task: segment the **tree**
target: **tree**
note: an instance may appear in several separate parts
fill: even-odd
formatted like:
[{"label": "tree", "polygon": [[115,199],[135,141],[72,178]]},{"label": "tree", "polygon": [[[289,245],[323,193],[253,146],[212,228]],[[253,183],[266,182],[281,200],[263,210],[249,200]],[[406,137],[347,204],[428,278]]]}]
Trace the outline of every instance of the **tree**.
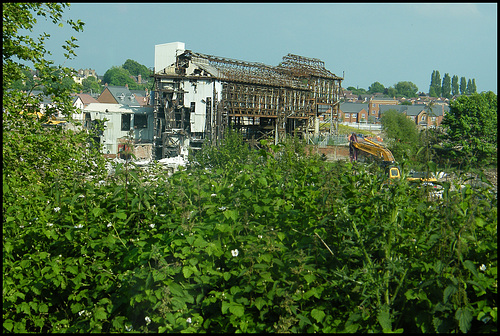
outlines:
[{"label": "tree", "polygon": [[440,71],[434,70],[431,76],[431,82],[429,90],[429,96],[433,97],[437,97],[440,96],[442,90],[441,89],[441,78],[439,72]]},{"label": "tree", "polygon": [[449,74],[447,73],[446,72],[443,78],[442,89],[442,91],[441,96],[445,98],[451,98],[451,78]]},{"label": "tree", "polygon": [[452,158],[471,163],[486,164],[496,160],[497,142],[497,95],[490,91],[479,94],[475,93],[469,96],[464,95],[455,100],[450,103],[450,110],[445,116],[442,123],[445,133],[444,139],[447,147],[451,152]]},{"label": "tree", "polygon": [[407,81],[401,81],[394,85],[395,90],[396,88],[397,94],[398,96],[411,97],[417,97],[418,88],[414,83]]},{"label": "tree", "polygon": [[467,82],[466,93],[467,95],[471,95],[473,93],[472,80],[470,79],[469,78]]},{"label": "tree", "polygon": [[151,72],[147,67],[133,60],[129,59],[128,58],[122,66],[126,71],[127,69],[129,73],[134,76],[138,76],[140,74],[144,81],[147,81]]},{"label": "tree", "polygon": [[458,95],[460,91],[459,90],[459,85],[458,76],[456,75],[454,75],[452,79],[452,86],[451,84],[452,90],[452,94],[453,96],[457,96]]},{"label": "tree", "polygon": [[395,157],[399,159],[407,159],[413,157],[419,145],[419,133],[415,122],[410,119],[404,114],[393,109],[390,109],[382,114],[381,119],[382,128],[387,137],[393,140],[393,141],[390,147]]},{"label": "tree", "polygon": [[398,94],[397,90],[393,87],[389,87],[384,90],[384,94],[390,97],[396,97]]},{"label": "tree", "polygon": [[82,80],[83,92],[86,93],[100,93],[101,91],[101,87],[97,81],[97,78],[93,76],[90,76]]},{"label": "tree", "polygon": [[130,86],[135,84],[134,79],[130,78],[131,74],[127,70],[122,67],[113,66],[111,69],[107,70],[103,77],[103,82],[108,84],[110,85],[123,86],[126,84]]},{"label": "tree", "polygon": [[372,94],[377,93],[384,93],[385,89],[385,87],[379,82],[375,82],[371,84],[368,89],[368,93]]},{"label": "tree", "polygon": [[[96,165],[95,176],[104,169],[104,162],[97,150],[87,147],[90,135],[85,131],[65,130],[59,127],[53,128],[44,127],[43,123],[54,113],[65,115],[70,121],[73,113],[78,112],[72,105],[72,98],[70,94],[75,88],[71,70],[59,65],[54,67],[54,62],[48,58],[52,53],[46,49],[46,43],[50,36],[47,32],[33,38],[29,33],[21,35],[20,31],[25,30],[31,32],[38,19],[45,18],[60,26],[69,25],[71,29],[78,32],[83,30],[83,21],[62,20],[63,11],[70,4],[44,3],[4,3],[3,8],[3,91],[3,185],[9,192],[3,194],[14,200],[21,195],[35,198],[40,192],[53,193],[54,182],[59,186],[79,180],[79,173],[90,167],[90,160]],[[64,56],[68,59],[75,55],[76,38],[71,37],[64,46],[65,51]],[[19,80],[26,80],[28,93],[15,90],[15,83]],[[44,95],[51,99],[53,106],[40,110],[40,104]],[[31,64],[36,71],[37,79],[31,83],[27,72],[30,68],[26,63]],[[32,90],[43,88],[44,93],[36,96],[29,95]]]},{"label": "tree", "polygon": [[431,79],[429,89],[429,96],[434,97],[436,97],[436,92],[435,88],[436,84],[436,70],[433,70],[432,74],[431,75]]},{"label": "tree", "polygon": [[461,77],[460,82],[460,94],[462,95],[466,94],[467,86],[467,82],[465,77]]},{"label": "tree", "polygon": [[472,80],[472,87],[471,92],[473,93],[477,93],[477,89],[474,77]]}]

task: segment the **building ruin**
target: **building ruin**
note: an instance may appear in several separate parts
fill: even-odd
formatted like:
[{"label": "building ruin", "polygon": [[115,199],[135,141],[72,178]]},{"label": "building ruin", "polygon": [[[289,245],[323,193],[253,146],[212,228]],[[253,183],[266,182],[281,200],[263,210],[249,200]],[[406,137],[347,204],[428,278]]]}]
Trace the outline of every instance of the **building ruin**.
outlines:
[{"label": "building ruin", "polygon": [[337,118],[342,78],[337,76],[325,68],[324,62],[318,59],[289,54],[283,57],[283,61],[277,66],[271,66],[260,63],[236,60],[198,53],[184,48],[184,43],[174,42],[155,46],[154,95],[154,144],[156,159],[177,156],[188,148],[201,148],[202,143],[206,141],[216,144],[221,140],[226,128],[231,127],[240,131],[244,138],[256,146],[261,138],[272,137],[277,142],[281,140],[288,134],[303,138],[310,134],[319,132],[319,115],[329,114],[331,123]]}]

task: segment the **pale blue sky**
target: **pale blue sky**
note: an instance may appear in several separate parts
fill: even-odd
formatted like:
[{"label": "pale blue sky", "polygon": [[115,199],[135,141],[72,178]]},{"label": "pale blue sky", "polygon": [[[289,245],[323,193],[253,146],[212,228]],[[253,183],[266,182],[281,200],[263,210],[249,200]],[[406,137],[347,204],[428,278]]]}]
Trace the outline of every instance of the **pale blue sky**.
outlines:
[{"label": "pale blue sky", "polygon": [[377,81],[388,87],[400,81],[412,81],[421,91],[428,92],[432,70],[438,70],[442,77],[447,73],[468,79],[475,78],[478,91],[497,91],[497,3],[456,4],[412,3],[238,3],[107,3],[73,3],[65,13],[65,18],[79,19],[86,23],[83,33],[73,33],[67,28],[59,28],[40,19],[40,29],[52,34],[50,46],[57,65],[63,62],[61,43],[72,35],[78,38],[77,58],[64,64],[76,68],[93,68],[100,75],[113,66],[121,66],[128,58],[150,67],[154,66],[154,45],[172,42],[184,42],[187,49],[202,53],[277,66],[288,53],[321,59],[329,70],[339,76],[344,75],[343,87],[353,86],[367,89],[372,83]]}]

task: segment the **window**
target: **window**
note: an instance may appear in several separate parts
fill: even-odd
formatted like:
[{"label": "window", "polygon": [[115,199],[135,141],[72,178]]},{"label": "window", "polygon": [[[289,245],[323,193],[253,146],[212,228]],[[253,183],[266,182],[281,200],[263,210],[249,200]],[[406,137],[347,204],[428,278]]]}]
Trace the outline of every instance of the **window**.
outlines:
[{"label": "window", "polygon": [[145,114],[135,114],[134,117],[134,128],[139,128],[139,129],[148,127],[147,122],[147,115]]},{"label": "window", "polygon": [[124,131],[128,131],[130,130],[131,122],[131,115],[129,114],[122,114],[121,121],[121,130]]},{"label": "window", "polygon": [[345,116],[345,118],[349,119],[350,118],[350,114],[346,113]]}]

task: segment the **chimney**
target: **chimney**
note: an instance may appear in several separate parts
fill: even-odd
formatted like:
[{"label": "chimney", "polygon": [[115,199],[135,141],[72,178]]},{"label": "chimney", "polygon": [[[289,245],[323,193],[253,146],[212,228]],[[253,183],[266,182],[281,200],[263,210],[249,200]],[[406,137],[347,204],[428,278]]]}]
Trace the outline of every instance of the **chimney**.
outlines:
[{"label": "chimney", "polygon": [[125,88],[128,89],[128,84],[125,84]]},{"label": "chimney", "polygon": [[138,83],[141,84],[142,78],[141,74],[139,74],[138,77]]}]

